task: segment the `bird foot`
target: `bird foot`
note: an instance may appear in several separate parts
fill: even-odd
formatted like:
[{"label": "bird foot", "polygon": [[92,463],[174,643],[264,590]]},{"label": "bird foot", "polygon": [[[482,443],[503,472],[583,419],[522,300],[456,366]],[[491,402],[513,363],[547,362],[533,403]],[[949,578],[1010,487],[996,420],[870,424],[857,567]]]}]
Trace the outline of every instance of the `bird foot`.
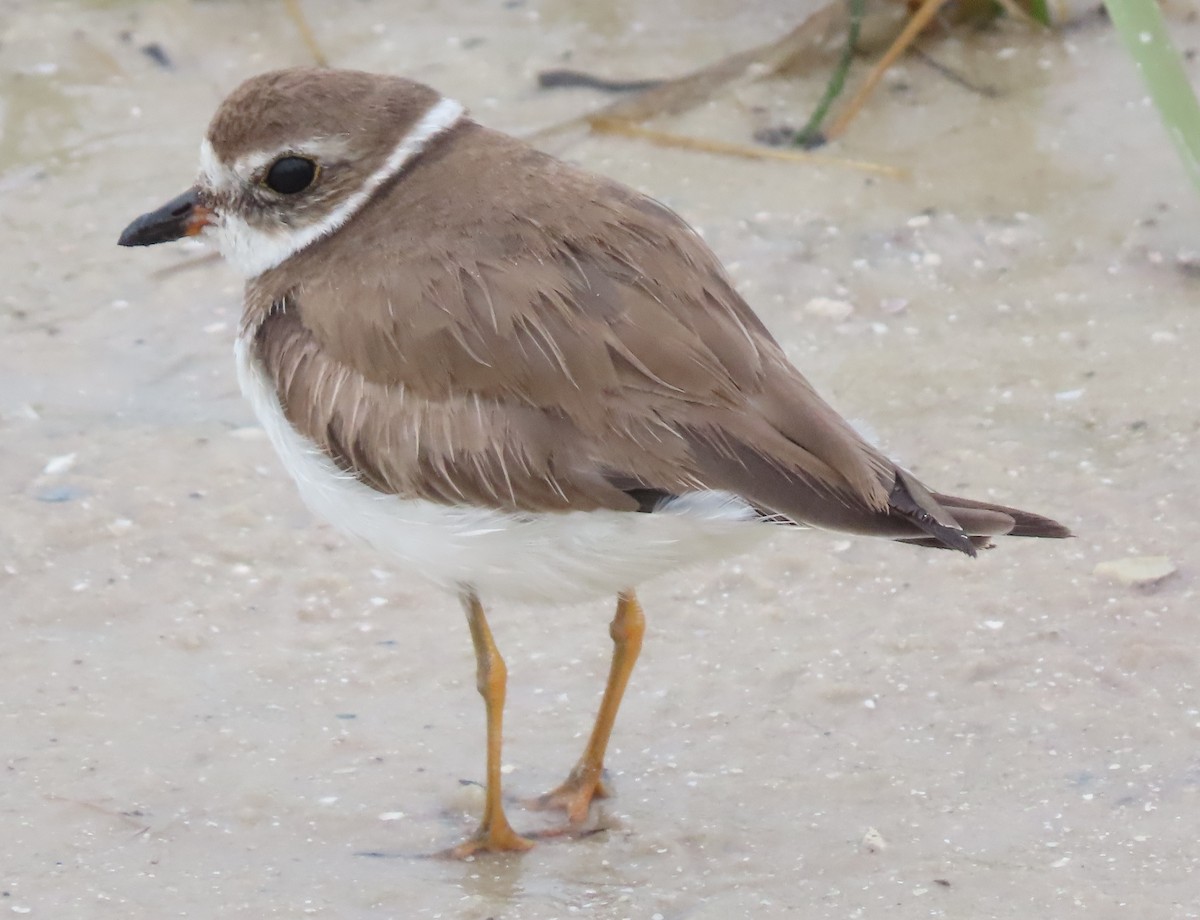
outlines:
[{"label": "bird foot", "polygon": [[576,826],[581,824],[587,819],[591,803],[593,799],[610,797],[612,793],[601,778],[601,770],[576,767],[564,782],[554,789],[534,800],[532,806],[541,810],[561,810],[566,813],[569,826]]},{"label": "bird foot", "polygon": [[505,823],[481,826],[473,835],[457,845],[443,851],[440,855],[445,858],[462,860],[480,853],[515,853],[527,851],[535,845],[533,841],[517,834],[505,821]]}]

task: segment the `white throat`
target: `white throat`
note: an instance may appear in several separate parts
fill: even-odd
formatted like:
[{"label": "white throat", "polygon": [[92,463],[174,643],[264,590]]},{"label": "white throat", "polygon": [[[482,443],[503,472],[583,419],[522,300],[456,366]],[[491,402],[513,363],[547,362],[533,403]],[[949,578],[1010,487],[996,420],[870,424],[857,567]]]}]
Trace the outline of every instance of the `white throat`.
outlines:
[{"label": "white throat", "polygon": [[[361,187],[318,222],[300,228],[265,230],[252,226],[237,216],[226,215],[206,233],[215,239],[224,258],[247,278],[253,278],[274,267],[340,227],[362,208],[380,186],[395,176],[437,136],[457,124],[464,114],[464,107],[454,99],[442,98],[400,140],[382,165],[364,181]],[[210,142],[205,138],[200,148],[201,182],[218,189],[243,180],[231,174],[231,170],[217,158]]]}]

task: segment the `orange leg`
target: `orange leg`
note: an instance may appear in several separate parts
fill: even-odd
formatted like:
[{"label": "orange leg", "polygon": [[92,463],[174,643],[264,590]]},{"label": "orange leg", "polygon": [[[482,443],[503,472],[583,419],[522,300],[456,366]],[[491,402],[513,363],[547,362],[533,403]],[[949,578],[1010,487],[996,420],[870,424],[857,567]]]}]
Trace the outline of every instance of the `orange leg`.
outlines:
[{"label": "orange leg", "polygon": [[477,662],[477,688],[485,701],[487,724],[487,763],[485,808],[479,828],[471,837],[448,851],[447,855],[462,859],[478,852],[503,852],[524,851],[533,846],[532,842],[516,834],[510,825],[504,811],[501,798],[501,775],[502,719],[506,692],[507,672],[506,666],[496,646],[479,599],[474,593],[464,593],[461,597],[467,616]]},{"label": "orange leg", "polygon": [[645,626],[644,615],[634,593],[630,591],[619,595],[617,609],[610,626],[614,649],[608,680],[594,727],[581,759],[562,784],[539,799],[539,807],[565,809],[570,825],[578,825],[586,819],[592,798],[604,798],[610,794],[601,781],[604,756],[626,686],[641,649]]}]

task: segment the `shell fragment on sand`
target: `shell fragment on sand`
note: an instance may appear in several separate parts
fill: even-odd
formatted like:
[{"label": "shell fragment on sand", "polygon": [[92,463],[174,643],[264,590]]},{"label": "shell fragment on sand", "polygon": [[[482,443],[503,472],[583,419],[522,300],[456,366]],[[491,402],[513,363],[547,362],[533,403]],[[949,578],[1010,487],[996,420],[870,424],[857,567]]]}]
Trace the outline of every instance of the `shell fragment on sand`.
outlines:
[{"label": "shell fragment on sand", "polygon": [[1150,587],[1156,585],[1176,572],[1176,567],[1166,556],[1138,556],[1100,562],[1094,569],[1094,574],[1124,585],[1134,587]]}]

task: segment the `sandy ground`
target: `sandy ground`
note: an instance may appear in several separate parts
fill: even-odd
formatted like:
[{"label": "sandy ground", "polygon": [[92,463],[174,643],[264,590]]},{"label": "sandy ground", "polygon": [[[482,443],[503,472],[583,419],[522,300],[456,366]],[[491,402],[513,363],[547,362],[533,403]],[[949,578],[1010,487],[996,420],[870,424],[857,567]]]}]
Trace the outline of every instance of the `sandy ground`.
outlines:
[{"label": "sandy ground", "polygon": [[[245,75],[308,58],[278,3],[0,1],[0,754],[0,912],[38,917],[623,918],[674,920],[735,917],[1200,918],[1197,488],[1198,203],[1110,30],[1098,19],[1043,39],[1011,26],[938,44],[938,59],[1003,92],[996,100],[968,93],[917,60],[900,67],[839,152],[910,169],[911,180],[873,179],[853,170],[736,161],[577,135],[555,141],[554,151],[654,194],[697,223],[799,365],[863,429],[938,488],[1025,505],[1063,519],[1081,535],[1067,543],[1010,542],[978,560],[837,535],[782,534],[760,556],[663,579],[642,591],[651,628],[610,753],[616,796],[597,811],[603,834],[543,844],[525,857],[457,863],[416,858],[453,842],[473,826],[484,734],[467,633],[456,601],[428,590],[309,519],[236,391],[231,358],[240,282],[218,262],[175,271],[199,250],[118,251],[114,239],[127,221],[190,184],[198,139],[217,101]],[[305,5],[334,63],[414,75],[467,102],[482,121],[522,133],[601,103],[593,91],[538,92],[535,71],[565,64],[620,76],[676,73],[780,34],[799,16],[794,2],[530,0],[396,4],[368,0]],[[514,798],[548,789],[577,757],[607,668],[606,606],[543,609],[496,606],[491,621],[511,667],[505,777]],[[816,81],[747,86],[667,127],[735,141],[811,108]],[[1123,586],[1093,572],[1098,563],[1139,555],[1167,555],[1178,572],[1151,588]],[[528,829],[546,820],[513,802],[513,822]],[[1200,27],[1176,21],[1182,47],[1200,44]],[[842,317],[822,315],[813,298],[844,302]],[[167,70],[140,49],[153,42],[170,57]]]}]

